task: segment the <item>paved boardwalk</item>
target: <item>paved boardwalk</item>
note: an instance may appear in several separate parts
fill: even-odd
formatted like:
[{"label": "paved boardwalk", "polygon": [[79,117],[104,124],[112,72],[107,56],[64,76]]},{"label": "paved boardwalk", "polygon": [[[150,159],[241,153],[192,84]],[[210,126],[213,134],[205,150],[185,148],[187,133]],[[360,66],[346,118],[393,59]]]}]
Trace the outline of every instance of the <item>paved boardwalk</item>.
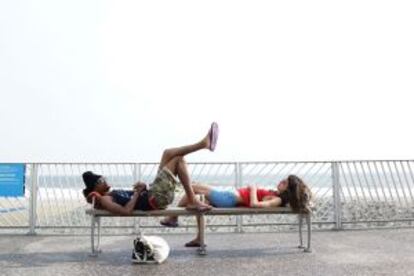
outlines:
[{"label": "paved boardwalk", "polygon": [[89,256],[89,237],[85,236],[0,236],[0,275],[151,275],[281,275],[414,275],[414,229],[394,229],[391,230],[341,231],[314,232],[313,240],[313,253],[304,253],[295,247],[297,243],[297,233],[285,233],[207,234],[208,255],[203,257],[196,255],[194,249],[185,248],[181,245],[191,237],[187,234],[171,234],[163,236],[171,246],[172,251],[167,261],[161,265],[131,265],[130,258],[133,236],[104,236],[102,247],[104,251],[97,259]]}]

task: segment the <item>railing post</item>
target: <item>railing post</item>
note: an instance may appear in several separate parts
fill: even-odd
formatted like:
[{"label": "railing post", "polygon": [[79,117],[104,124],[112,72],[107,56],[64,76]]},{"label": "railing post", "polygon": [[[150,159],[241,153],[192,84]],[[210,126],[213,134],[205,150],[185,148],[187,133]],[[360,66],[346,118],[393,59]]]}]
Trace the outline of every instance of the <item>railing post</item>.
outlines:
[{"label": "railing post", "polygon": [[339,163],[337,162],[332,162],[331,165],[332,174],[333,194],[334,211],[335,221],[335,229],[337,230],[341,230],[342,228],[342,210],[340,194],[340,190],[339,171]]},{"label": "railing post", "polygon": [[[235,183],[236,189],[240,188],[242,185],[242,166],[239,162],[235,163]],[[236,226],[237,224],[236,232],[241,233],[243,232],[243,219],[242,215],[238,215],[236,218]]]},{"label": "railing post", "polygon": [[[141,165],[139,162],[138,164],[134,164],[133,171],[133,180],[134,182],[138,181],[142,181],[141,178],[142,178],[141,171]],[[135,235],[141,235],[140,221],[138,217],[134,217],[134,230],[133,230]]]},{"label": "railing post", "polygon": [[31,189],[29,203],[29,230],[28,235],[36,235],[36,231],[35,230],[36,226],[37,212],[37,201],[38,181],[38,164],[32,164],[31,177],[30,176],[31,182]]}]

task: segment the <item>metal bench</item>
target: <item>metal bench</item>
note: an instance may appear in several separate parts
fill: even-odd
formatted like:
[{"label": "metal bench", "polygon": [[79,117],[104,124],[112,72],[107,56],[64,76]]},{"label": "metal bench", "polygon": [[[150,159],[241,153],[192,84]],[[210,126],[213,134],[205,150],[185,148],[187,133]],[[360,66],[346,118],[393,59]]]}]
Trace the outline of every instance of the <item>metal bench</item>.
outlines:
[{"label": "metal bench", "polygon": [[[141,211],[134,211],[132,214],[124,217],[143,217],[166,216],[194,216],[199,215],[201,220],[201,244],[197,251],[201,255],[206,255],[206,249],[204,235],[205,237],[205,216],[224,215],[253,215],[284,214],[297,215],[299,222],[299,248],[304,248],[304,252],[311,252],[311,214],[301,214],[295,213],[288,207],[264,208],[245,208],[241,207],[235,208],[213,208],[212,210],[205,213],[197,213],[193,211],[189,211],[184,208],[170,208],[163,210]],[[92,255],[96,256],[101,252],[100,248],[101,228],[101,217],[118,217],[121,215],[116,215],[104,210],[100,210],[92,208],[86,210],[86,214],[91,215],[91,247]],[[302,229],[303,219],[305,219],[307,224],[307,247],[303,247]],[[96,227],[98,237],[96,247],[95,244],[95,232]]]}]

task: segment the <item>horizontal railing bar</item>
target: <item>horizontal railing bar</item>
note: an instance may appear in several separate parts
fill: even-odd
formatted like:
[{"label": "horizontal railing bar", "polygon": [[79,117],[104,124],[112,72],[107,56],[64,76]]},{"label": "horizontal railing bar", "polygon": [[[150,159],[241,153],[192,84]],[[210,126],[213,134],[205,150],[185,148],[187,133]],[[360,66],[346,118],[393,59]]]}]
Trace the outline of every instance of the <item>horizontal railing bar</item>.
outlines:
[{"label": "horizontal railing bar", "polygon": [[[336,160],[275,160],[271,161],[267,160],[259,161],[222,161],[200,162],[189,162],[189,164],[233,164],[237,163],[244,164],[260,164],[283,163],[323,163],[344,162],[348,163],[349,162],[390,162],[392,161],[397,162],[401,162],[414,161],[414,159],[340,159]],[[24,161],[20,162],[16,162],[0,161],[0,163],[15,164],[19,164],[23,163],[27,164],[36,165],[47,164],[45,165],[62,164],[70,164],[77,165],[84,164],[88,165],[97,164],[101,164],[105,165],[108,164],[131,165],[137,164],[150,165],[159,164],[159,162],[139,162],[141,161],[133,162],[121,162],[95,161],[81,162],[77,161],[69,162],[55,162],[47,161],[43,162],[39,161],[33,162],[26,162]]]},{"label": "horizontal railing bar", "polygon": [[414,218],[410,219],[402,219],[384,220],[363,220],[347,221],[343,221],[344,224],[348,224],[363,223],[372,223],[389,222],[414,222]]},{"label": "horizontal railing bar", "polygon": [[[240,163],[257,164],[280,163],[321,163],[344,162],[387,162],[394,161],[399,162],[414,161],[414,159],[335,159],[329,160],[323,159],[325,160],[257,160],[249,161],[245,160],[233,161],[219,161],[197,162],[190,162],[188,163],[211,164],[229,164]],[[158,161],[130,161],[126,162],[118,161],[89,161],[85,162],[77,161],[70,162],[70,161],[61,162],[49,161],[35,161],[27,162],[23,161],[19,162],[14,161],[12,162],[4,161],[0,161],[0,163],[15,164],[70,164],[158,164]]]},{"label": "horizontal railing bar", "polygon": [[[280,223],[274,224],[270,223],[266,223],[250,224],[252,223],[243,224],[243,227],[248,226],[254,227],[261,226],[279,226],[279,225],[283,226],[290,225],[294,226],[298,226],[298,225],[297,221],[296,223]],[[312,221],[312,225],[321,224],[332,224],[336,223],[334,221],[330,222],[318,222]]]},{"label": "horizontal railing bar", "polygon": [[26,229],[30,226],[28,225],[24,226],[0,226],[0,230],[5,229]]}]

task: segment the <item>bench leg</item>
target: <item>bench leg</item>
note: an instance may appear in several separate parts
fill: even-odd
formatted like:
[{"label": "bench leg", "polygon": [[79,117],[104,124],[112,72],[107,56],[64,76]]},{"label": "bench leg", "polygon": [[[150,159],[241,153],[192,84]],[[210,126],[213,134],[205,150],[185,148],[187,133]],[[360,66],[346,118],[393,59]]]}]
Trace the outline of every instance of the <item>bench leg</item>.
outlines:
[{"label": "bench leg", "polygon": [[135,217],[134,220],[134,234],[137,236],[142,236],[140,224],[139,218]]},{"label": "bench leg", "polygon": [[200,227],[200,246],[198,249],[198,254],[203,256],[206,255],[207,255],[206,245],[205,244],[205,216],[202,214],[199,215]]},{"label": "bench leg", "polygon": [[[94,257],[99,256],[97,255],[102,252],[101,251],[99,248],[100,244],[100,218],[93,215],[91,217],[91,253],[90,255]],[[96,248],[95,246],[95,232],[96,224],[98,224],[98,243]]]},{"label": "bench leg", "polygon": [[304,249],[304,252],[308,252],[308,253],[312,252],[311,245],[312,227],[312,223],[311,214],[307,214],[306,216],[307,228],[308,240],[307,241],[307,248]]},{"label": "bench leg", "polygon": [[101,217],[99,217],[97,218],[98,226],[98,235],[97,246],[96,250],[98,251],[98,254],[102,252],[100,248],[101,234]]},{"label": "bench leg", "polygon": [[91,218],[91,237],[90,235],[91,239],[91,254],[89,255],[93,256],[97,256],[96,252],[95,251],[94,239],[95,237],[95,216],[92,215]]},{"label": "bench leg", "polygon": [[303,235],[302,231],[303,221],[303,215],[301,214],[298,215],[299,225],[299,244],[298,248],[304,249],[303,242]]}]

